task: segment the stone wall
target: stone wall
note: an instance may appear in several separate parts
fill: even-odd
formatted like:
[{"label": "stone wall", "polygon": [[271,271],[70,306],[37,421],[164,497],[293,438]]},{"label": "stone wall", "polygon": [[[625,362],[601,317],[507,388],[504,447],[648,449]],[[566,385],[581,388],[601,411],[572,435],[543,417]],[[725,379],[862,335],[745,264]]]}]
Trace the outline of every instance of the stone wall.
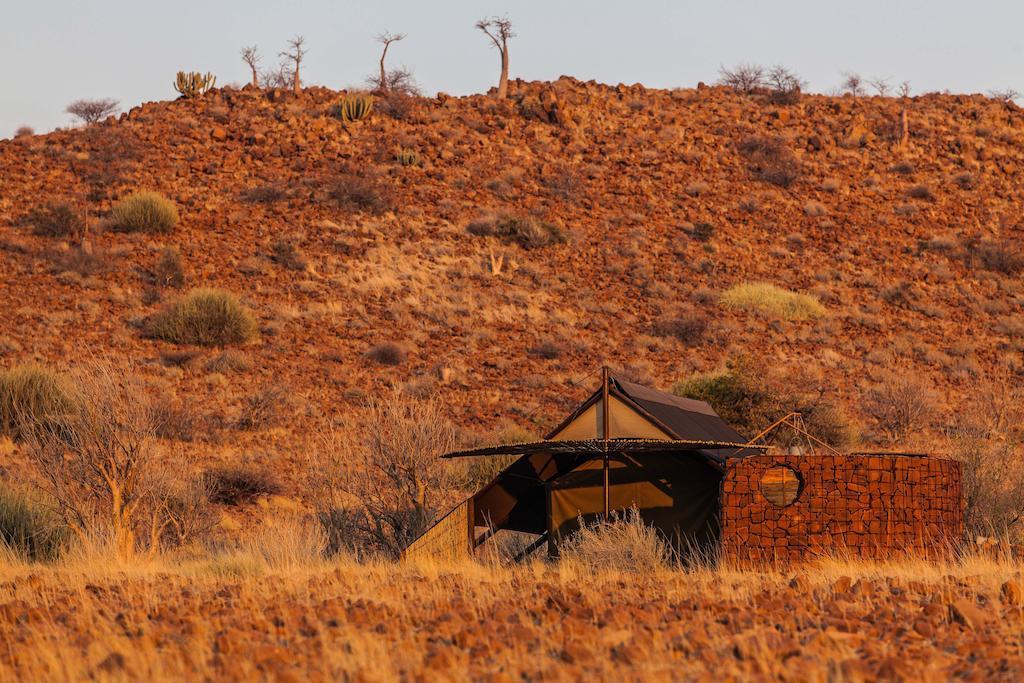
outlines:
[{"label": "stone wall", "polygon": [[[821,553],[842,552],[861,557],[882,558],[906,553],[931,554],[962,537],[963,513],[960,463],[952,460],[904,455],[776,455],[764,454],[735,461],[728,469],[722,482],[722,548],[724,561],[754,561],[800,559]],[[770,467],[789,466],[802,481],[796,499],[786,507],[771,503],[761,492],[760,482]]]}]

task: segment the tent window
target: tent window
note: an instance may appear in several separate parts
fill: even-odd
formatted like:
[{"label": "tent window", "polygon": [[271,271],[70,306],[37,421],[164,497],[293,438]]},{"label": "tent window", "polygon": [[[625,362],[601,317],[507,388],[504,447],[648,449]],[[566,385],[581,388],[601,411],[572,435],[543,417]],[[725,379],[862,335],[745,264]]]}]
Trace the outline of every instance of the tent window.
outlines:
[{"label": "tent window", "polygon": [[792,504],[799,496],[802,485],[802,481],[798,473],[789,466],[777,466],[768,469],[762,477],[760,483],[760,489],[762,494],[768,501],[777,506],[782,507]]}]

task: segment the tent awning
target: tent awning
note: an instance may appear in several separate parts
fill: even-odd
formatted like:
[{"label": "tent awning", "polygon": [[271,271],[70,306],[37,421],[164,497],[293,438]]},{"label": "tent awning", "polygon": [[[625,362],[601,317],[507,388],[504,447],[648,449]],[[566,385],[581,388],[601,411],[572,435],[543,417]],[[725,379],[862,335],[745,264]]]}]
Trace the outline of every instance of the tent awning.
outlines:
[{"label": "tent awning", "polygon": [[600,454],[605,452],[638,453],[648,452],[693,451],[736,449],[767,450],[766,446],[752,446],[746,443],[725,441],[647,439],[620,438],[607,440],[598,439],[559,441],[553,440],[492,446],[451,452],[440,456],[444,458],[452,458],[482,456],[518,456],[541,452],[555,454]]}]

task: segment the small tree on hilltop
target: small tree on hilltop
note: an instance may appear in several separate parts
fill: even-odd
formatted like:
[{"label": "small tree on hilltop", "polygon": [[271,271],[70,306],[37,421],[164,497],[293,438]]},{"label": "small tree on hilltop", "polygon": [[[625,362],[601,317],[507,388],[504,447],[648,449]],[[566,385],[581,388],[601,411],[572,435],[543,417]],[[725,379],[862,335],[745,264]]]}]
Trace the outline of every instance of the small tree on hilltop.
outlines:
[{"label": "small tree on hilltop", "polygon": [[509,52],[508,41],[516,35],[512,30],[512,23],[507,17],[494,17],[477,21],[476,27],[485,33],[499,51],[501,55],[501,70],[497,94],[497,99],[505,99],[507,95],[507,90],[509,66]]},{"label": "small tree on hilltop", "polygon": [[261,57],[258,52],[257,46],[252,46],[244,47],[241,51],[242,60],[248,65],[251,70],[251,83],[254,88],[259,88],[259,72],[258,68]]},{"label": "small tree on hilltop", "polygon": [[766,86],[766,80],[764,68],[758,65],[742,63],[731,69],[721,67],[719,71],[721,84],[732,88],[744,94],[750,94]]},{"label": "small tree on hilltop", "polygon": [[292,74],[292,83],[294,91],[298,95],[301,91],[300,65],[307,51],[304,47],[304,36],[297,36],[288,41],[289,50],[280,53],[280,57],[290,61],[293,65]]},{"label": "small tree on hilltop", "polygon": [[799,100],[802,90],[806,87],[807,83],[792,71],[781,65],[776,65],[768,71],[766,81],[771,91],[771,101],[780,104],[793,104]]},{"label": "small tree on hilltop", "polygon": [[117,100],[106,98],[107,99],[89,100],[82,99],[74,101],[66,108],[66,112],[75,116],[87,125],[95,123],[113,114],[118,110],[119,104]]},{"label": "small tree on hilltop", "polygon": [[376,89],[382,92],[387,92],[389,89],[389,80],[385,65],[386,55],[391,44],[402,40],[407,36],[404,34],[393,34],[389,32],[384,32],[375,36],[375,40],[383,45],[383,49],[379,61],[379,76],[376,85]]},{"label": "small tree on hilltop", "polygon": [[845,79],[841,87],[842,94],[848,94],[856,98],[863,96],[865,91],[863,78],[858,74],[850,72],[843,73]]}]

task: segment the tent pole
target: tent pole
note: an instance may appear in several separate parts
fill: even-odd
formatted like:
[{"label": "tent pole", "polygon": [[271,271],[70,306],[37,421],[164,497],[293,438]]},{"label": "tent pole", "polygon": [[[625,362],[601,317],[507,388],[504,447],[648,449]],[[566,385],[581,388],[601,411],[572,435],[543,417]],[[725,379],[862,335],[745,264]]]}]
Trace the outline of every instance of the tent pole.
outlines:
[{"label": "tent pole", "polygon": [[602,433],[604,444],[603,477],[603,491],[604,513],[606,521],[610,514],[610,468],[608,448],[609,440],[609,372],[607,366],[602,366]]}]

